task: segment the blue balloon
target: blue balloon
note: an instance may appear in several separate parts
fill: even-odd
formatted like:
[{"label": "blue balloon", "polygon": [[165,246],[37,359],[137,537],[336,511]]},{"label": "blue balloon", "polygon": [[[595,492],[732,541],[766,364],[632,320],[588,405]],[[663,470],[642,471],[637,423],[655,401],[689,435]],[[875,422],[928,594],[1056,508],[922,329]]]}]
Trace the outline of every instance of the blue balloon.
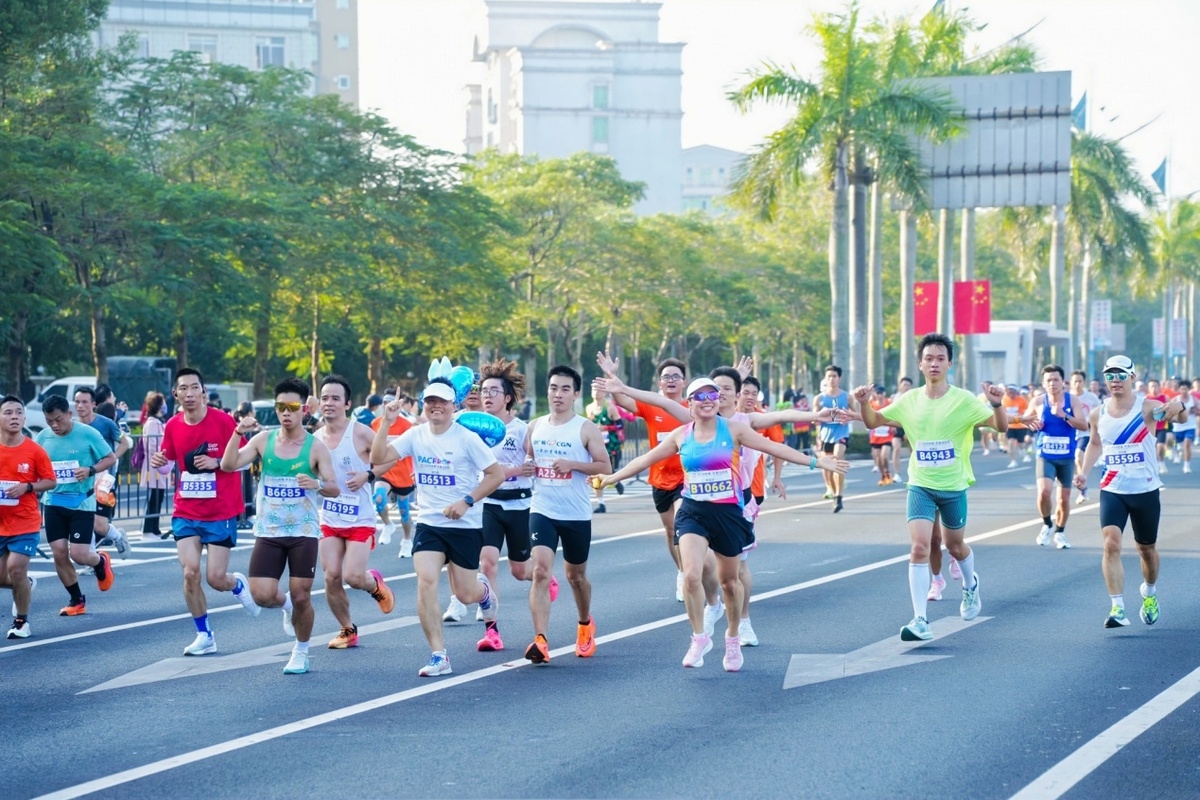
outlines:
[{"label": "blue balloon", "polygon": [[460,414],[456,419],[460,424],[478,435],[488,447],[493,447],[502,442],[506,432],[506,426],[499,418],[487,413],[475,411],[468,411]]},{"label": "blue balloon", "polygon": [[460,365],[453,368],[448,377],[455,391],[455,402],[460,405],[467,396],[474,383],[474,372],[468,367],[464,365]]}]

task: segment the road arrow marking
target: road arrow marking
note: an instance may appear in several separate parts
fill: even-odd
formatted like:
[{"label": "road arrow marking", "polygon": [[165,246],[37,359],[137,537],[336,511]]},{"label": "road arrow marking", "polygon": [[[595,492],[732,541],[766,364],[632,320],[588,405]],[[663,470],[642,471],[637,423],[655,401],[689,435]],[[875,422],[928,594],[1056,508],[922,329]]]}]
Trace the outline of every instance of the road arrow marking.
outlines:
[{"label": "road arrow marking", "polygon": [[797,654],[792,656],[783,684],[783,690],[879,671],[929,662],[951,657],[947,655],[912,655],[911,651],[992,618],[979,617],[969,622],[955,616],[934,621],[930,626],[936,637],[930,641],[907,642],[895,636],[845,654]]},{"label": "road arrow marking", "polygon": [[[82,694],[134,686],[148,683],[209,674],[225,671],[280,663],[288,660],[293,646],[291,642],[283,642],[253,650],[224,656],[180,657],[168,658],[128,673],[78,693]],[[418,616],[407,616],[362,626],[357,630],[360,637],[419,624]],[[309,641],[335,636],[336,632],[323,635],[313,635]]]}]

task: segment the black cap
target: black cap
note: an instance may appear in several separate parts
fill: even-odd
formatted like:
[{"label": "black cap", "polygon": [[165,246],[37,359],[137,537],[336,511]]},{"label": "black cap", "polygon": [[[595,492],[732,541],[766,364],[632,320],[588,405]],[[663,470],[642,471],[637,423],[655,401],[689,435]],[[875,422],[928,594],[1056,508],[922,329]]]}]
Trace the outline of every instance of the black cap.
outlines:
[{"label": "black cap", "polygon": [[384,403],[384,398],[377,394],[372,394],[367,398],[367,402],[366,404],[368,408],[374,408]]},{"label": "black cap", "polygon": [[213,390],[208,393],[208,400],[219,400],[220,396],[217,391]]}]

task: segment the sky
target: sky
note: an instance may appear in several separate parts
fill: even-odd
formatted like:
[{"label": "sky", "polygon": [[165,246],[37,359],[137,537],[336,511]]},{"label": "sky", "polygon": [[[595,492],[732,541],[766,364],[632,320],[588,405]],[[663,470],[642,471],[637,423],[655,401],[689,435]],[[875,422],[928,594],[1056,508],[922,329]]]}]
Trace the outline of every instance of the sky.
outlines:
[{"label": "sky", "polygon": [[[1071,70],[1073,104],[1087,90],[1091,131],[1122,140],[1146,177],[1170,154],[1170,192],[1173,197],[1200,191],[1200,109],[1195,88],[1200,77],[1200,1],[1186,0],[946,0],[955,11],[965,7],[974,19],[987,25],[971,42],[984,51],[1025,31],[1042,56],[1042,71]],[[788,118],[787,110],[762,106],[742,115],[728,103],[724,94],[744,80],[746,72],[769,61],[794,68],[800,75],[814,76],[819,63],[819,50],[804,30],[815,12],[843,11],[845,3],[815,0],[661,0],[660,40],[686,43],[682,58],[682,146],[709,144],[747,152]],[[465,126],[466,84],[480,82],[482,66],[471,62],[472,42],[485,22],[484,0],[360,0],[359,13],[361,107],[385,115],[395,127],[426,145],[461,152]],[[896,0],[861,0],[862,15],[895,17],[927,11],[933,0],[918,4]]]}]

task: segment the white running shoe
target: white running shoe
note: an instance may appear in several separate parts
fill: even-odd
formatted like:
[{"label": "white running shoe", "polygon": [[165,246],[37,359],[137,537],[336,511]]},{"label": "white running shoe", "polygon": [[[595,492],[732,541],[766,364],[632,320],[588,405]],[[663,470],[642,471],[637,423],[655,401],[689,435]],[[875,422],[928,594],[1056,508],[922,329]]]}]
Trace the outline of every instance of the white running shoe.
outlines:
[{"label": "white running shoe", "polygon": [[1017,467],[1017,463],[1015,459],[1011,460],[1007,466],[1007,469],[1014,469]]},{"label": "white running shoe", "polygon": [[419,676],[426,677],[438,676],[452,673],[452,669],[447,655],[444,653],[432,653],[429,663],[419,670]]},{"label": "white running shoe", "polygon": [[468,612],[467,606],[460,601],[452,593],[449,605],[443,615],[443,621],[448,622],[460,622]]},{"label": "white running shoe", "polygon": [[753,628],[749,618],[745,618],[740,621],[739,630],[739,636],[740,642],[743,647],[757,647],[760,643]]},{"label": "white running shoe", "polygon": [[396,525],[391,523],[385,523],[382,528],[378,543],[380,545],[385,545],[390,544],[391,540],[396,528]]},{"label": "white running shoe", "polygon": [[291,654],[290,658],[283,671],[284,674],[303,674],[308,672],[310,668],[310,663],[309,654],[305,652],[299,652],[294,650]]},{"label": "white running shoe", "polygon": [[982,606],[980,595],[980,581],[978,577],[978,573],[976,570],[975,577],[975,589],[969,590],[964,587],[963,592],[963,596],[960,607],[960,615],[963,620],[968,621],[975,619],[980,613]]},{"label": "white running shoe", "polygon": [[15,620],[7,633],[7,639],[19,639],[28,638],[31,634],[31,628],[27,619],[19,623]]},{"label": "white running shoe", "polygon": [[1160,461],[1158,468],[1158,472],[1160,475],[1167,474],[1167,468],[1166,463]]},{"label": "white running shoe", "polygon": [[205,633],[198,633],[193,643],[185,648],[183,652],[185,656],[199,656],[215,652],[216,650],[214,637],[210,631]]},{"label": "white running shoe", "polygon": [[1040,546],[1044,547],[1050,544],[1054,530],[1052,525],[1044,525],[1040,531],[1036,538],[1036,544]]},{"label": "white running shoe", "polygon": [[1031,463],[1031,458],[1029,454],[1025,453],[1022,459],[1022,463],[1026,464]]},{"label": "white running shoe", "polygon": [[927,641],[932,639],[933,635],[925,618],[918,616],[901,629],[900,639],[904,641]]},{"label": "white running shoe", "polygon": [[282,610],[282,623],[285,634],[290,638],[295,638],[295,629],[292,620],[292,613],[293,609],[291,605],[290,593],[287,592],[285,605]]},{"label": "white running shoe", "polygon": [[261,609],[254,600],[251,594],[247,577],[243,574],[239,572],[233,573],[235,580],[242,582],[242,591],[240,594],[235,592],[234,596],[239,602],[250,616],[255,617],[259,616]]},{"label": "white running shoe", "polygon": [[699,635],[693,634],[691,638],[691,643],[682,663],[685,668],[698,668],[703,666],[704,660],[704,655],[711,651],[713,646],[711,637],[708,633]]},{"label": "white running shoe", "polygon": [[123,559],[129,548],[127,535],[124,531],[116,527],[110,526],[108,534],[106,538],[116,547],[118,553]]},{"label": "white running shoe", "polygon": [[1190,465],[1190,461],[1183,463],[1183,467],[1182,470],[1183,474],[1190,474],[1192,471]]},{"label": "white running shoe", "polygon": [[413,542],[412,538],[402,539],[401,543],[399,555],[400,558],[412,558]]},{"label": "white running shoe", "polygon": [[716,623],[724,613],[724,606],[722,601],[718,600],[717,605],[713,606],[705,605],[703,622],[704,630],[707,636],[711,637]]},{"label": "white running shoe", "polygon": [[[35,576],[29,575],[28,577],[30,585],[30,604],[32,607],[32,595],[38,584],[38,580]],[[11,610],[13,618],[19,615],[16,604],[14,599]]]},{"label": "white running shoe", "polygon": [[1070,549],[1071,545],[1064,532],[1055,532],[1053,539],[1056,549]]},{"label": "white running shoe", "polygon": [[684,602],[684,574],[682,571],[678,571],[676,581],[676,590],[675,595],[677,602]]}]

